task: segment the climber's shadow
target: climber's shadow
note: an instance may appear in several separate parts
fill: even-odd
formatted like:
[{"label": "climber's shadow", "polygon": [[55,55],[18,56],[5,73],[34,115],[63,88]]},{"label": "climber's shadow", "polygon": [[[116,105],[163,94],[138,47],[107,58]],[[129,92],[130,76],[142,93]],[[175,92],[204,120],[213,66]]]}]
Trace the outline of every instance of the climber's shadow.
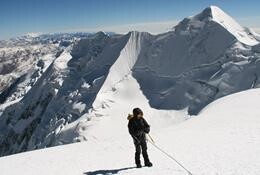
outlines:
[{"label": "climber's shadow", "polygon": [[132,169],[133,169],[137,167],[128,167],[124,168],[117,169],[105,170],[99,170],[86,172],[83,174],[88,175],[99,175],[112,174],[116,174],[121,171]]}]

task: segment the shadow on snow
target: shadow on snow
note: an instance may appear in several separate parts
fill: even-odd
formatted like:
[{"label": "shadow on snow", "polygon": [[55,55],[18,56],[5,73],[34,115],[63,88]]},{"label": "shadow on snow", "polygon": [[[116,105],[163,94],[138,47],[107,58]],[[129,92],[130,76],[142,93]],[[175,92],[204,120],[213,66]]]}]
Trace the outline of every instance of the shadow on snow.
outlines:
[{"label": "shadow on snow", "polygon": [[88,175],[99,175],[112,174],[116,174],[120,172],[121,171],[132,169],[137,168],[135,167],[127,167],[125,168],[116,169],[106,170],[99,170],[86,172],[83,174]]}]

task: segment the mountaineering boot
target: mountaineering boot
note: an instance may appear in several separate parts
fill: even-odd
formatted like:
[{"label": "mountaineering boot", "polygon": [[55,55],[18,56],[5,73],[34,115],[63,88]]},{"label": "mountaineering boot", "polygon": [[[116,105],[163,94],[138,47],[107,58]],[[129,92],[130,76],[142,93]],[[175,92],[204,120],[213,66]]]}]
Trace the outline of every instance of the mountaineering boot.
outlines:
[{"label": "mountaineering boot", "polygon": [[136,167],[137,168],[141,168],[142,167],[141,164],[137,164]]},{"label": "mountaineering boot", "polygon": [[150,167],[154,166],[153,165],[151,162],[147,162],[146,161],[145,166]]}]

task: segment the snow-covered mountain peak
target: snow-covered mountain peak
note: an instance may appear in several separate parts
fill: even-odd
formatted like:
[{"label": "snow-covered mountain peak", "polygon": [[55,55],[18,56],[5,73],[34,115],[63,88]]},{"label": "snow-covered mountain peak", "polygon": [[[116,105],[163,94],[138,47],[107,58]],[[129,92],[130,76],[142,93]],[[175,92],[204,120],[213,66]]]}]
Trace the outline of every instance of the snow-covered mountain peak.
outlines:
[{"label": "snow-covered mountain peak", "polygon": [[[212,24],[213,20],[214,22],[214,24],[212,25],[216,25],[216,23],[221,25],[225,18],[227,18],[225,12],[224,12],[219,8],[215,6],[212,6],[205,8],[203,11],[193,16],[188,17],[183,19],[175,28],[175,30],[178,33],[187,35],[188,34],[201,33],[201,30],[213,26],[211,25],[209,27],[209,24]],[[223,21],[222,19],[223,17]]]},{"label": "snow-covered mountain peak", "polygon": [[211,11],[213,19],[215,16],[215,15],[220,14],[223,16],[228,16],[224,11],[217,6],[213,5],[212,5],[208,7]]},{"label": "snow-covered mountain peak", "polygon": [[[212,20],[218,23],[222,23],[225,19],[230,19],[228,20],[232,21],[230,20],[235,21],[221,9],[219,7],[215,6],[211,5],[213,6],[210,6],[206,8],[200,13],[196,15],[190,17],[189,19],[197,21],[197,20],[203,22],[205,22],[212,21]],[[235,23],[237,22],[232,22]]]},{"label": "snow-covered mountain peak", "polygon": [[212,20],[220,24],[225,24],[230,26],[228,27],[232,27],[231,24],[235,26],[232,26],[237,28],[240,27],[241,29],[241,26],[230,16],[220,8],[217,6],[212,5],[206,8],[200,13],[199,14],[194,16],[195,17],[190,17],[194,20],[206,21],[206,20],[210,21]]},{"label": "snow-covered mountain peak", "polygon": [[[201,33],[202,29],[206,31],[210,28],[214,30],[216,30],[213,28],[219,28],[216,24],[221,26],[223,29],[227,31],[233,36],[240,42],[247,45],[251,46],[255,45],[259,43],[256,38],[255,35],[250,32],[247,28],[243,27],[230,16],[218,7],[216,6],[211,6],[206,8],[202,11],[202,12],[194,16],[187,18],[186,18],[182,21],[175,27],[175,31],[179,33],[184,34]],[[218,29],[218,31],[220,30],[222,29]]]},{"label": "snow-covered mountain peak", "polygon": [[247,45],[251,45],[249,46],[255,45],[259,43],[251,33],[249,33],[247,29],[243,27],[236,21],[230,16],[217,6],[211,6],[207,8],[201,13],[205,12],[209,12],[210,11],[212,19],[212,20],[216,22],[222,26],[228,31],[236,37],[238,41],[239,41]]}]

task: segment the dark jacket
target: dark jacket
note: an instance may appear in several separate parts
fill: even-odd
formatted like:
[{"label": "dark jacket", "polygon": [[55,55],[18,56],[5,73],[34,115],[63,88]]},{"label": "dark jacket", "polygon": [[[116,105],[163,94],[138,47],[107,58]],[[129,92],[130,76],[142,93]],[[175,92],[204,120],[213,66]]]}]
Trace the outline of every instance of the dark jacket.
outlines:
[{"label": "dark jacket", "polygon": [[135,145],[136,144],[140,143],[144,141],[145,141],[145,133],[149,133],[150,131],[150,127],[146,120],[143,117],[139,118],[135,117],[131,117],[129,120],[128,127],[130,135],[133,137]]}]

